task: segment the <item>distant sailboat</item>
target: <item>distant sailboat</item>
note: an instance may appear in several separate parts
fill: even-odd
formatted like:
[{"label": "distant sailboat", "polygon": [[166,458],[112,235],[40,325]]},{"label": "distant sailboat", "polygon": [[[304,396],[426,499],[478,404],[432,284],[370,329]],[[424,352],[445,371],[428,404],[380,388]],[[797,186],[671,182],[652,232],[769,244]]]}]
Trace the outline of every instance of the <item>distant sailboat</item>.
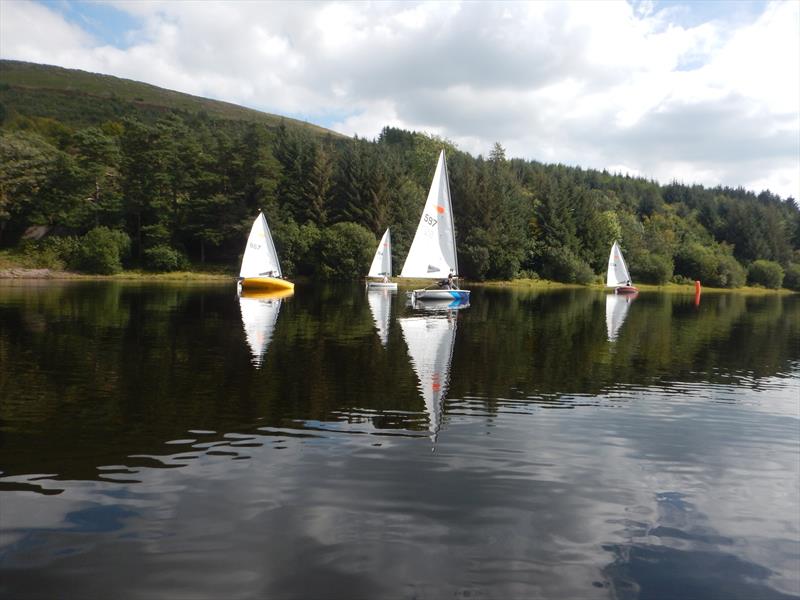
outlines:
[{"label": "distant sailboat", "polygon": [[606,297],[606,317],[608,341],[612,342],[616,340],[620,330],[627,316],[630,305],[637,296],[634,294],[608,294]]},{"label": "distant sailboat", "polygon": [[415,278],[436,279],[448,287],[417,289],[411,292],[412,303],[418,300],[454,302],[468,302],[470,291],[458,289],[457,279],[458,275],[454,222],[447,169],[444,150],[442,150],[418,227],[400,276],[406,278]]},{"label": "distant sailboat", "polygon": [[614,287],[616,293],[637,293],[638,289],[632,285],[630,274],[621,251],[617,242],[615,240],[609,256],[606,287]]},{"label": "distant sailboat", "polygon": [[393,295],[391,290],[387,289],[370,289],[367,294],[368,302],[379,337],[383,346],[386,347],[388,342],[388,337],[390,318],[391,304]]},{"label": "distant sailboat", "polygon": [[290,290],[294,289],[294,284],[282,278],[282,274],[272,236],[263,213],[259,212],[252,225],[243,257],[239,277],[239,281],[243,290]]},{"label": "distant sailboat", "polygon": [[253,365],[258,368],[262,365],[265,353],[272,338],[283,299],[293,295],[291,290],[263,292],[243,292],[239,298],[242,320],[246,338],[251,351]]},{"label": "distant sailboat", "polygon": [[443,405],[449,385],[449,378],[456,331],[456,320],[452,315],[440,316],[413,317],[398,319],[406,342],[413,367],[419,381],[419,387],[428,417],[431,440],[435,442],[441,423]]},{"label": "distant sailboat", "polygon": [[387,281],[391,274],[392,269],[391,254],[391,237],[389,228],[387,228],[377,248],[367,277],[370,278],[380,278],[380,281],[368,281],[367,286],[370,289],[378,289],[397,290],[397,283]]}]

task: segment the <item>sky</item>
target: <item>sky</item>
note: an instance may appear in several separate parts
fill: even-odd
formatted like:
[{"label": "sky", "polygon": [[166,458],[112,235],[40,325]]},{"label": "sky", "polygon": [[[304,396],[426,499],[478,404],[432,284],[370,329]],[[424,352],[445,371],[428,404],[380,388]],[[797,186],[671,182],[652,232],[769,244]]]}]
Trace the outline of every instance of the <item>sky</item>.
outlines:
[{"label": "sky", "polygon": [[657,180],[739,187],[800,198],[800,2],[733,1],[493,2],[248,2],[172,1],[98,2],[1,0],[0,5],[0,57],[49,64],[118,76],[309,121],[342,133],[373,139],[388,125],[443,136],[473,155],[487,155],[496,141],[504,146],[507,156],[627,173]]}]

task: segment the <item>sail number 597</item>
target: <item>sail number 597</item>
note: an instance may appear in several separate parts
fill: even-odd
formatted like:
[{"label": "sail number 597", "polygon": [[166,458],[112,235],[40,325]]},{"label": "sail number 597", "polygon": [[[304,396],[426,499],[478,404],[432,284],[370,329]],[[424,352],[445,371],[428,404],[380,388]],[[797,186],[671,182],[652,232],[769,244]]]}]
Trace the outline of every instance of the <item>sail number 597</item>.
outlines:
[{"label": "sail number 597", "polygon": [[438,221],[426,213],[423,218],[424,221],[432,227],[436,225]]}]

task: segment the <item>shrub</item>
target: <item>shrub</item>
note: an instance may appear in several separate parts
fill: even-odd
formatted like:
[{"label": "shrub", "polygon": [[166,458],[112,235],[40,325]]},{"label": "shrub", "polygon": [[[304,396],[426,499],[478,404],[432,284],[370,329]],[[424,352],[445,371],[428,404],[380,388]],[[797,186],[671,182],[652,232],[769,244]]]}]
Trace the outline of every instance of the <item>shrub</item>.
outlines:
[{"label": "shrub", "polygon": [[322,276],[328,278],[358,278],[367,274],[378,241],[374,235],[364,227],[358,224],[350,222],[340,222],[323,231],[320,240],[320,256],[319,271]]},{"label": "shrub", "polygon": [[539,275],[535,271],[522,269],[516,275],[516,279],[528,279],[536,281],[540,279]]},{"label": "shrub", "polygon": [[688,277],[681,275],[674,275],[671,280],[674,283],[684,285],[694,284],[694,280]]},{"label": "shrub", "polygon": [[291,276],[297,274],[312,274],[319,263],[317,255],[321,236],[320,230],[314,223],[309,222],[299,227],[293,219],[287,219],[277,223],[273,231],[276,247],[279,253],[282,270],[285,274]]},{"label": "shrub", "polygon": [[177,250],[165,244],[160,244],[143,251],[145,267],[150,270],[160,272],[164,272],[180,270],[186,268],[188,262],[185,256]]},{"label": "shrub", "polygon": [[460,266],[464,273],[469,275],[474,280],[481,281],[486,278],[490,263],[489,252],[487,248],[481,245],[467,243],[462,245],[461,256],[463,262]]},{"label": "shrub", "polygon": [[630,265],[635,280],[639,280],[643,282],[662,285],[668,282],[673,277],[674,264],[670,257],[645,252],[639,256],[635,264]]},{"label": "shrub", "polygon": [[708,283],[720,287],[735,288],[742,287],[746,281],[746,271],[738,261],[732,255],[723,255],[718,257],[718,262],[715,277]]},{"label": "shrub", "polygon": [[98,227],[93,229],[80,239],[80,244],[76,254],[75,266],[80,270],[90,273],[105,274],[113,274],[122,270],[122,257],[127,254],[130,247],[130,239],[124,232],[110,229],[106,227]]},{"label": "shrub", "polygon": [[785,275],[783,283],[783,286],[791,290],[800,291],[800,264],[794,263],[789,263],[785,270]]},{"label": "shrub", "polygon": [[677,275],[687,277],[691,280],[700,280],[704,285],[729,288],[740,287],[745,284],[746,274],[744,269],[732,255],[727,247],[721,246],[707,246],[695,243],[682,248],[675,256],[675,271]]},{"label": "shrub", "polygon": [[776,262],[765,260],[756,260],[750,266],[748,270],[748,283],[755,285],[762,285],[767,288],[778,289],[781,287],[784,277],[784,272],[781,266]]},{"label": "shrub", "polygon": [[551,247],[545,249],[542,254],[542,273],[545,278],[561,282],[587,284],[592,282],[594,278],[594,274],[588,264],[580,259],[569,249],[565,247]]}]

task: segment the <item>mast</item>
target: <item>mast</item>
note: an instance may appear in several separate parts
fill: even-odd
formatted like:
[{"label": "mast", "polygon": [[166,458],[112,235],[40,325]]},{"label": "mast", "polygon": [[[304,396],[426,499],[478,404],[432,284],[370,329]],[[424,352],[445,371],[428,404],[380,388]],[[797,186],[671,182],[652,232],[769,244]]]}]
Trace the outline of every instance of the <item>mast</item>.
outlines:
[{"label": "mast", "polygon": [[448,207],[449,213],[451,216],[451,225],[452,243],[454,263],[454,270],[455,268],[454,276],[458,276],[458,267],[457,250],[455,236],[455,222],[449,183],[449,174],[446,161],[446,157],[444,149],[441,150],[444,168],[444,176],[447,193]]}]

